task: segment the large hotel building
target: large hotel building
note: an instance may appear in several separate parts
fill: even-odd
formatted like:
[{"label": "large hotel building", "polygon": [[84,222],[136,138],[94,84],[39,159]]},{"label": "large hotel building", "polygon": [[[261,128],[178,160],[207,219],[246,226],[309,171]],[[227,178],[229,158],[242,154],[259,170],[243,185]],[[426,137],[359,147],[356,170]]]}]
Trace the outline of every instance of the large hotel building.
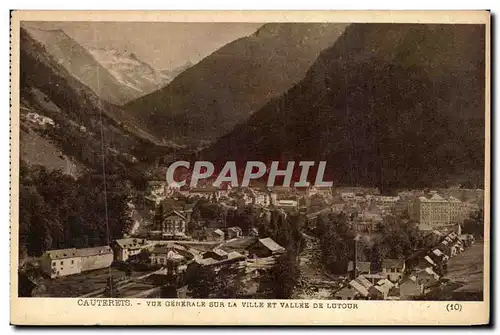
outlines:
[{"label": "large hotel building", "polygon": [[468,217],[469,213],[478,208],[468,203],[465,203],[452,196],[445,198],[434,192],[428,197],[421,196],[417,198],[410,207],[410,217],[419,223],[420,229],[424,230],[429,229],[433,229],[444,226],[455,224],[461,222]]}]

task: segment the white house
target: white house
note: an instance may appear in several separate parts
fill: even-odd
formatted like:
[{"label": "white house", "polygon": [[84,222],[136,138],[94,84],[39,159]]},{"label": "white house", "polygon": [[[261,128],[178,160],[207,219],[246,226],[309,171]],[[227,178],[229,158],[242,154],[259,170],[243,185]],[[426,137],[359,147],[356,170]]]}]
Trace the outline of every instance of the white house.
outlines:
[{"label": "white house", "polygon": [[123,239],[118,239],[114,241],[113,245],[113,249],[115,254],[115,258],[119,261],[127,261],[131,256],[135,256],[139,254],[143,250],[148,249],[152,245],[146,239],[132,238],[125,238]]},{"label": "white house", "polygon": [[52,250],[46,251],[42,256],[40,260],[40,266],[42,270],[52,278],[60,277],[75,274],[86,271],[104,268],[111,266],[114,258],[112,249],[108,246],[100,246],[91,248],[75,249],[77,248]]},{"label": "white house", "polygon": [[386,278],[390,279],[391,281],[396,282],[402,279],[404,271],[405,271],[405,263],[403,259],[384,259],[382,262],[382,272]]}]

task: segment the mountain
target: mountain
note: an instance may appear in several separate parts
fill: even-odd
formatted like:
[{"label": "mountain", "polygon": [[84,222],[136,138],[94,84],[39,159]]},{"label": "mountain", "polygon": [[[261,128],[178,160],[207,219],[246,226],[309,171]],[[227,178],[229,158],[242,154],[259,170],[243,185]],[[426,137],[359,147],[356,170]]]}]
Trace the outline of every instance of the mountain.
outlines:
[{"label": "mountain", "polygon": [[137,116],[143,118],[151,131],[156,136],[184,144],[212,142],[218,137],[228,132],[238,123],[243,121],[273,98],[278,97],[301,79],[322,50],[332,45],[345,29],[346,24],[296,23],[264,24],[252,35],[238,39],[224,46],[183,72],[164,88],[128,103],[125,107]]},{"label": "mountain", "polygon": [[61,169],[68,174],[75,175],[84,170],[102,170],[104,152],[107,171],[126,170],[137,162],[138,155],[157,147],[158,142],[153,137],[136,125],[123,110],[116,106],[100,99],[93,91],[78,80],[48,53],[45,48],[24,29],[20,30],[20,109],[21,129],[20,142],[22,159],[30,164],[39,164],[51,169]]},{"label": "mountain", "polygon": [[484,158],[485,96],[485,28],[479,25],[354,24],[349,26],[333,46],[322,52],[303,80],[281,96],[269,103],[203,153],[201,158],[219,161],[278,160],[282,161],[297,160],[327,161],[327,175],[337,184],[378,186],[385,190],[397,187],[422,187],[451,184],[458,182],[480,186],[483,182]]},{"label": "mountain", "polygon": [[186,63],[173,69],[164,69],[159,71],[163,77],[167,78],[166,83],[168,83],[172,81],[176,77],[183,72],[194,65],[189,59]]},{"label": "mountain", "polygon": [[[162,77],[156,75],[150,66],[129,55],[125,57],[117,53],[95,50],[90,51],[86,49],[60,29],[50,29],[26,28],[30,35],[44,46],[46,51],[73,76],[91,89],[101,98],[112,103],[121,104],[139,97],[151,91],[161,87]],[[143,81],[136,79],[145,68],[146,70]],[[129,70],[129,74],[123,75]],[[151,81],[155,81],[154,85]]]},{"label": "mountain", "polygon": [[190,63],[170,71],[166,70],[157,70],[137,57],[134,53],[126,53],[111,49],[98,48],[89,50],[95,59],[105,68],[106,68],[121,85],[134,91],[126,99],[131,100],[155,91],[161,88],[173,80],[177,75],[190,66]]}]

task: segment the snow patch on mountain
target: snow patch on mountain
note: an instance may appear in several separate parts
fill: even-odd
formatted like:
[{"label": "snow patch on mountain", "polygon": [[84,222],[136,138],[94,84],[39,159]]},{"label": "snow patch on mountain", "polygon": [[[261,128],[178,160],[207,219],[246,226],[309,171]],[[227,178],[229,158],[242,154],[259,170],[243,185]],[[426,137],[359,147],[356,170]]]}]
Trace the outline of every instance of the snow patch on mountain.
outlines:
[{"label": "snow patch on mountain", "polygon": [[88,49],[92,56],[111,73],[121,84],[145,95],[166,85],[177,76],[180,72],[173,73],[174,71],[167,72],[162,70],[158,70],[140,59],[133,53],[124,52],[114,49],[100,48]]}]

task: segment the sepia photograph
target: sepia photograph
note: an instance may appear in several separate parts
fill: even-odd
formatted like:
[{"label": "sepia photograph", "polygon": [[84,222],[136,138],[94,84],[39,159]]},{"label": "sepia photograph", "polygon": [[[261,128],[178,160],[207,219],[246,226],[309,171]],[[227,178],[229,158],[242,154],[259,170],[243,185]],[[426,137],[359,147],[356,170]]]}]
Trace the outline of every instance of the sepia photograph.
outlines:
[{"label": "sepia photograph", "polygon": [[[73,298],[72,309],[111,306],[131,310],[155,305],[172,308],[236,307],[260,309],[288,310],[327,309],[345,313],[376,302],[420,304],[438,302],[458,320],[469,302],[489,304],[489,117],[489,12],[471,12],[481,20],[440,22],[348,20],[279,20],[261,13],[258,20],[222,15],[213,20],[151,19],[131,15],[130,19],[77,15],[21,15],[15,17],[11,39],[16,52],[12,85],[12,149],[14,153],[11,235],[12,300],[43,301],[46,307],[59,298]],[[480,317],[488,321],[488,306]]]}]

